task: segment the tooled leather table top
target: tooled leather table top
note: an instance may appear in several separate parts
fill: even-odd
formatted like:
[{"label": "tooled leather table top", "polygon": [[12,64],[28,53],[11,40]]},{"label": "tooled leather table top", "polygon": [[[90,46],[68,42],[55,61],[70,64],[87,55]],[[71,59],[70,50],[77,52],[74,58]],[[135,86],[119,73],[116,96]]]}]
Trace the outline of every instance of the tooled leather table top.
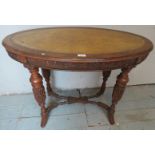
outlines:
[{"label": "tooled leather table top", "polygon": [[66,58],[64,57],[79,58],[97,58],[118,57],[138,54],[152,50],[152,43],[147,39],[141,36],[130,33],[120,31],[116,31],[107,29],[96,28],[74,27],[60,27],[58,28],[44,28],[24,31],[13,34],[7,37],[3,40],[3,44],[8,47],[8,51],[15,51],[18,53],[29,55],[55,57]]}]

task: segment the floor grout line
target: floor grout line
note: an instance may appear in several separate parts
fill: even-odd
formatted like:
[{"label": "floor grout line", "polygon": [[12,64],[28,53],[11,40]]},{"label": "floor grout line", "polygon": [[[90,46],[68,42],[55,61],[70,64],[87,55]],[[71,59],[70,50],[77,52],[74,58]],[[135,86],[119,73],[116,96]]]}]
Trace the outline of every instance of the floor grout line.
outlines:
[{"label": "floor grout line", "polygon": [[[86,114],[83,112],[79,112],[81,113],[77,113],[65,114],[59,114],[55,115],[57,114],[53,115],[49,115],[49,117],[55,117],[59,116],[57,117],[62,116],[68,116],[80,114]],[[42,116],[22,116],[20,117],[14,118],[13,119],[26,118],[31,118],[40,117]],[[12,118],[3,118],[5,119],[0,119],[1,120],[5,120],[12,119]]]}]

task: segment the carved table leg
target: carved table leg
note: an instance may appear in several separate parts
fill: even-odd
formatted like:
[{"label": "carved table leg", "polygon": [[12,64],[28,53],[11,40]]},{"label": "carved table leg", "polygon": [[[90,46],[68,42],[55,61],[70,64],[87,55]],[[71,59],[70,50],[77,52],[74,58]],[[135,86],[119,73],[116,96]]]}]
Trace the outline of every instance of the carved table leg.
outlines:
[{"label": "carved table leg", "polygon": [[42,69],[42,73],[45,79],[46,83],[46,87],[48,95],[51,95],[52,89],[50,85],[50,70],[46,69]]},{"label": "carved table leg", "polygon": [[121,99],[124,92],[127,84],[129,80],[129,79],[128,75],[131,70],[134,67],[128,67],[130,68],[126,68],[122,69],[122,71],[118,77],[117,76],[116,86],[115,84],[112,96],[112,104],[110,108],[109,109],[109,120],[111,124],[114,124],[115,122],[114,115],[115,111],[115,107],[119,100]]},{"label": "carved table leg", "polygon": [[111,71],[103,71],[102,75],[103,73],[103,80],[102,85],[99,91],[96,95],[96,96],[100,96],[101,95],[105,92],[106,84],[107,81],[111,73]]},{"label": "carved table leg", "polygon": [[48,117],[48,115],[45,105],[45,100],[46,98],[45,91],[42,81],[42,77],[39,73],[39,69],[34,67],[27,67],[29,70],[31,74],[30,81],[32,85],[33,89],[34,96],[36,100],[41,108],[41,116],[42,118],[41,123],[41,127],[44,127],[46,125]]}]

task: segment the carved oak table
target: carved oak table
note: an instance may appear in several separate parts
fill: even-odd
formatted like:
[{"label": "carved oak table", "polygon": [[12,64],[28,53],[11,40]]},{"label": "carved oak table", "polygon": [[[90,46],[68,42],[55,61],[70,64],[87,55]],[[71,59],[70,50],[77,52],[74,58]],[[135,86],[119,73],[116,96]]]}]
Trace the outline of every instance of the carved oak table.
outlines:
[{"label": "carved oak table", "polygon": [[[42,76],[45,78],[48,95],[53,95],[56,97],[64,99],[69,103],[74,103],[76,102],[97,104],[99,106],[107,110],[108,114],[109,121],[111,124],[115,124],[114,117],[115,109],[116,105],[121,98],[123,94],[128,81],[129,81],[128,75],[131,70],[137,65],[141,63],[148,55],[153,48],[151,41],[141,36],[130,33],[120,31],[116,31],[107,29],[93,28],[71,27],[60,27],[58,28],[46,28],[30,30],[25,31],[16,33],[8,36],[3,40],[3,44],[6,50],[11,57],[17,61],[21,62],[31,73],[30,81],[32,85],[33,89],[34,96],[36,100],[41,108],[41,118],[42,116],[41,126],[44,127],[47,123],[49,111],[56,107],[59,104],[47,107],[46,107],[45,103],[46,95],[42,80]],[[57,94],[52,90],[49,79],[50,79],[50,70],[54,69],[60,70],[83,71],[103,71],[103,82],[99,92],[93,96],[73,97],[67,97],[61,96]],[[103,94],[105,90],[107,80],[110,75],[111,71],[116,69],[121,69],[121,72],[118,76],[114,88],[112,96],[112,102],[111,106],[100,102],[95,102],[87,99],[94,97],[97,97]],[[41,67],[42,71],[42,75],[38,72]]]}]

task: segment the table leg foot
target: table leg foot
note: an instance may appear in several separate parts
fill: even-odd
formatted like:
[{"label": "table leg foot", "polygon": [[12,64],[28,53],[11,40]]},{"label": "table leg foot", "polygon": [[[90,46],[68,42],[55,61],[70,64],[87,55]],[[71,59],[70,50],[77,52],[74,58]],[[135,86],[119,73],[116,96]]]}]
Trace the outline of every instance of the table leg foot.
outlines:
[{"label": "table leg foot", "polygon": [[48,114],[47,110],[43,107],[41,110],[41,126],[42,128],[46,126],[48,119]]},{"label": "table leg foot", "polygon": [[108,118],[111,125],[115,124],[115,117],[114,116],[115,112],[114,107],[111,106],[108,111]]}]

